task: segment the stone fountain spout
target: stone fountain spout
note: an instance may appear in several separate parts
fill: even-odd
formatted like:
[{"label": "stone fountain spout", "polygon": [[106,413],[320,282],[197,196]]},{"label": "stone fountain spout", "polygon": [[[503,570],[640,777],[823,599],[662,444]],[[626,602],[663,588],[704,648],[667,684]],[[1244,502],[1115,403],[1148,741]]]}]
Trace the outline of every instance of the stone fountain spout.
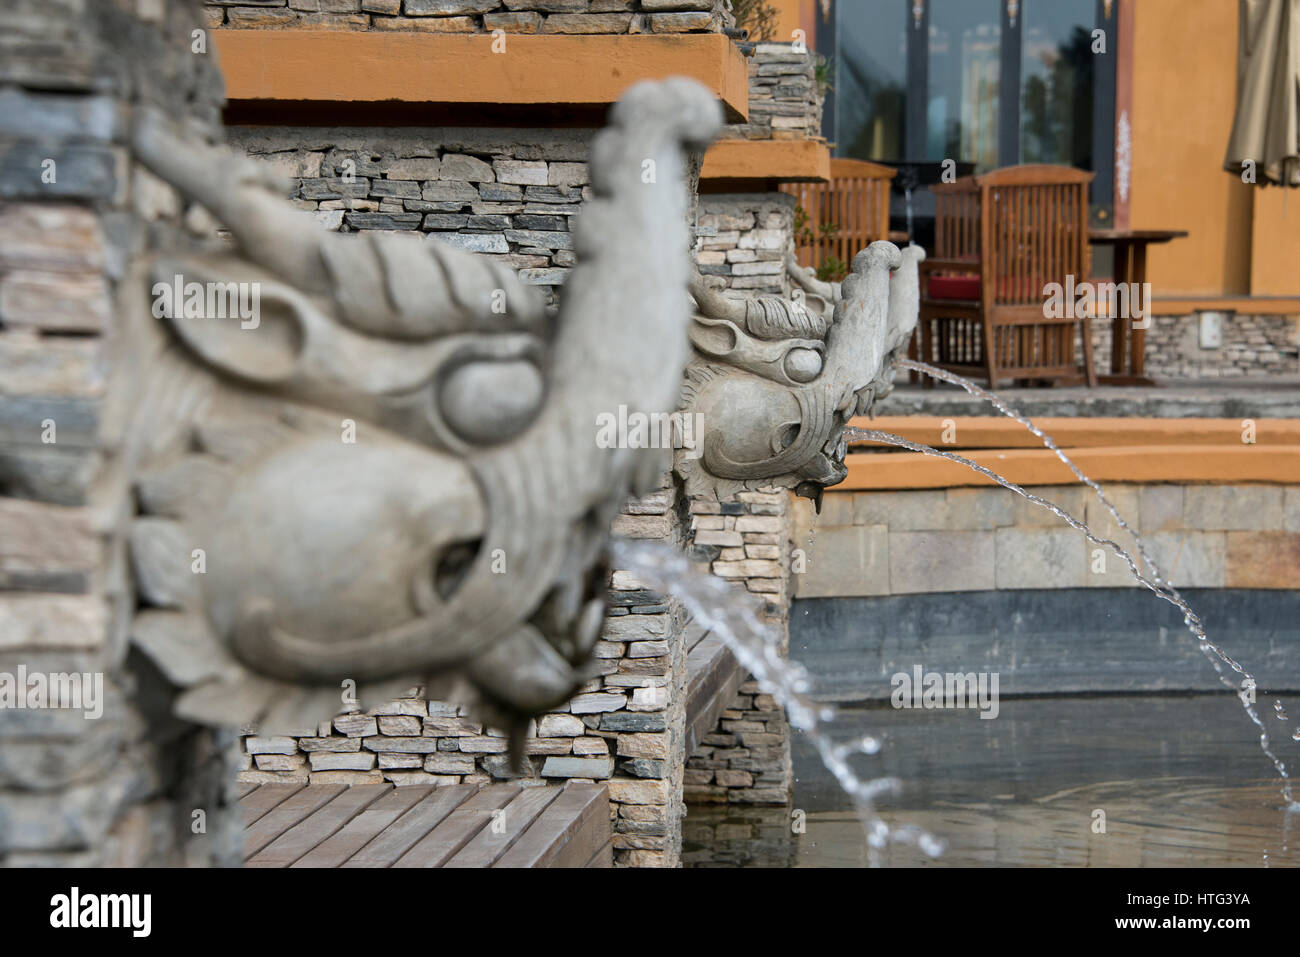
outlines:
[{"label": "stone fountain spout", "polygon": [[[231,151],[194,142],[153,112],[137,116],[132,143],[139,160],[230,229],[235,251],[182,253],[149,263],[128,283],[110,428],[116,431],[141,507],[130,534],[131,561],[142,607],[131,625],[132,639],[183,691],[176,710],[189,720],[220,725],[253,723],[270,735],[315,725],[363,699],[372,705],[449,674],[470,685],[474,705],[487,719],[510,727],[516,753],[528,719],[566,701],[583,683],[604,612],[608,524],[628,494],[648,491],[668,464],[663,450],[599,447],[597,418],[622,406],[664,413],[674,409],[687,359],[688,199],[683,148],[703,149],[722,125],[719,104],[693,81],[675,79],[633,87],[620,101],[591,149],[592,198],[576,227],[577,264],[555,318],[509,268],[412,236],[329,234],[272,192],[263,169]],[[174,277],[177,286],[248,283],[259,291],[260,313],[252,323],[192,315],[158,295]],[[202,554],[202,572],[190,568],[190,555]]]},{"label": "stone fountain spout", "polygon": [[770,296],[734,300],[711,288],[697,274],[690,287],[698,309],[690,338],[697,352],[689,367],[685,403],[689,411],[703,415],[704,437],[699,454],[678,453],[677,467],[693,494],[713,494],[720,498],[741,490],[783,486],[819,503],[822,490],[845,478],[843,431],[851,417],[868,413],[891,380],[888,368],[896,351],[905,347],[915,325],[918,302],[916,263],[925,255],[917,246],[901,252],[890,242],[876,242],[857,254],[843,283],[827,283],[791,262],[786,266],[796,287],[795,297]]}]

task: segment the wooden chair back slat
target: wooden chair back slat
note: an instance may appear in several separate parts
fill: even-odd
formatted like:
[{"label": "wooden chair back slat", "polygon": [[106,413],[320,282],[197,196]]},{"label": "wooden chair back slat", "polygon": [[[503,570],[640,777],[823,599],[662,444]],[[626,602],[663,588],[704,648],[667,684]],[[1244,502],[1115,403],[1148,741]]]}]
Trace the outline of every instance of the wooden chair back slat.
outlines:
[{"label": "wooden chair back slat", "polygon": [[[1066,167],[1034,165],[1007,168],[933,187],[936,205],[935,262],[924,268],[927,273],[979,276],[979,301],[949,306],[922,293],[919,356],[959,372],[985,371],[993,386],[999,375],[1027,378],[1059,378],[1083,375],[1091,385],[1095,380],[1086,321],[1048,318],[1043,311],[1048,284],[1065,284],[1068,276],[1081,283],[1088,278],[1088,188],[1094,174]],[[1076,331],[1082,329],[1083,370],[1076,359]]]},{"label": "wooden chair back slat", "polygon": [[[889,199],[890,183],[897,171],[882,165],[854,159],[832,158],[831,177],[827,183],[790,183],[781,185],[781,190],[794,196],[797,202],[807,213],[809,226],[816,235],[813,243],[797,244],[796,255],[801,265],[817,267],[832,255],[847,266],[855,254],[873,242],[889,236]],[[829,238],[820,236],[820,226],[831,222],[839,227],[835,235]]]}]

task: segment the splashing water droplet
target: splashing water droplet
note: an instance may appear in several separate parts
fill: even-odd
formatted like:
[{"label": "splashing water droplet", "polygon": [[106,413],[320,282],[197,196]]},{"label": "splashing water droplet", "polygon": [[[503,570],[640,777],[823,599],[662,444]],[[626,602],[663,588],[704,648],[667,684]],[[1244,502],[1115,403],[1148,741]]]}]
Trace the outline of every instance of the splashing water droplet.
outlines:
[{"label": "splashing water droplet", "polygon": [[946,848],[946,844],[941,840],[935,838],[931,835],[927,834],[919,838],[918,844],[923,852],[932,857],[937,857],[941,856]]}]

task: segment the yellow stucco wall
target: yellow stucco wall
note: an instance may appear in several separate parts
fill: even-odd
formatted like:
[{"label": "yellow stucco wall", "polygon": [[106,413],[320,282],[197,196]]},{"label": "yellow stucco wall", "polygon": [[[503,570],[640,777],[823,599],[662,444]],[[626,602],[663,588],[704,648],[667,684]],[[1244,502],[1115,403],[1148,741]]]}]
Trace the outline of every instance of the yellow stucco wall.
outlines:
[{"label": "yellow stucco wall", "polygon": [[1190,237],[1150,249],[1149,275],[1155,296],[1300,295],[1300,192],[1291,195],[1284,218],[1281,190],[1249,187],[1222,168],[1236,103],[1237,4],[1223,0],[1138,0],[1135,5],[1130,223],[1133,228],[1174,228],[1188,230]]},{"label": "yellow stucco wall", "polygon": [[1300,189],[1285,190],[1270,188],[1265,190],[1256,190],[1253,194],[1253,232],[1251,274],[1251,290],[1253,295],[1275,295],[1300,296]]},{"label": "yellow stucco wall", "polygon": [[804,40],[810,48],[815,48],[815,14],[814,5],[818,0],[770,0],[771,4],[779,13],[774,39],[778,42],[791,42],[794,38],[796,29],[802,29],[805,35]]}]

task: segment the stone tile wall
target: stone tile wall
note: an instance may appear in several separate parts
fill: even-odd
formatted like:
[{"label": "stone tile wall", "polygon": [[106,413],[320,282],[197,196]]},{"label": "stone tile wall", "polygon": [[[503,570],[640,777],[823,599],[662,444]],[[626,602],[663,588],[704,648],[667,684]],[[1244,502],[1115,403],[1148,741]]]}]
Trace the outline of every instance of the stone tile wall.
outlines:
[{"label": "stone tile wall", "polygon": [[809,50],[797,51],[791,43],[759,43],[748,60],[749,82],[749,119],[747,123],[727,125],[721,135],[725,138],[766,139],[788,139],[819,138],[821,134],[822,109],[825,92],[818,83],[816,75],[817,55]]},{"label": "stone tile wall", "polygon": [[291,186],[294,205],[314,213],[326,228],[347,232],[368,230],[424,232],[428,239],[479,253],[514,268],[525,282],[547,287],[549,293],[564,282],[575,260],[571,221],[590,194],[586,161],[593,130],[394,129],[348,128],[234,127],[227,132],[231,144],[273,165]]},{"label": "stone tile wall", "polygon": [[[1204,349],[1200,346],[1201,312],[1183,316],[1154,316],[1146,333],[1145,366],[1148,375],[1159,378],[1234,378],[1300,375],[1300,316],[1219,313],[1222,342],[1218,348]],[[1098,371],[1108,371],[1112,337],[1111,322],[1093,322],[1092,332]]]},{"label": "stone tile wall", "polygon": [[[931,592],[1092,587],[1137,587],[1124,561],[1108,549],[1100,549],[1052,514],[1001,488],[955,488],[877,492],[828,492],[820,517],[798,502],[794,520],[796,541],[811,541],[806,572],[794,576],[797,597],[853,597]],[[1300,485],[1115,485],[1104,489],[1122,516],[1137,528],[1164,577],[1180,588],[1300,588]],[[1049,486],[1027,489],[1088,523],[1098,538],[1114,540],[1137,557],[1132,536],[1117,525],[1092,491],[1080,486]]]},{"label": "stone tile wall", "polygon": [[[1214,348],[1201,348],[1201,311],[1181,316],[1153,316],[1146,331],[1145,374],[1158,379],[1234,379],[1300,375],[1300,315],[1257,315],[1226,312],[1205,314],[1218,316],[1221,332],[1221,344]],[[1105,319],[1092,322],[1091,330],[1096,366],[1099,374],[1109,373],[1113,333],[1112,323]],[[1080,337],[1076,334],[1076,351]]]}]

